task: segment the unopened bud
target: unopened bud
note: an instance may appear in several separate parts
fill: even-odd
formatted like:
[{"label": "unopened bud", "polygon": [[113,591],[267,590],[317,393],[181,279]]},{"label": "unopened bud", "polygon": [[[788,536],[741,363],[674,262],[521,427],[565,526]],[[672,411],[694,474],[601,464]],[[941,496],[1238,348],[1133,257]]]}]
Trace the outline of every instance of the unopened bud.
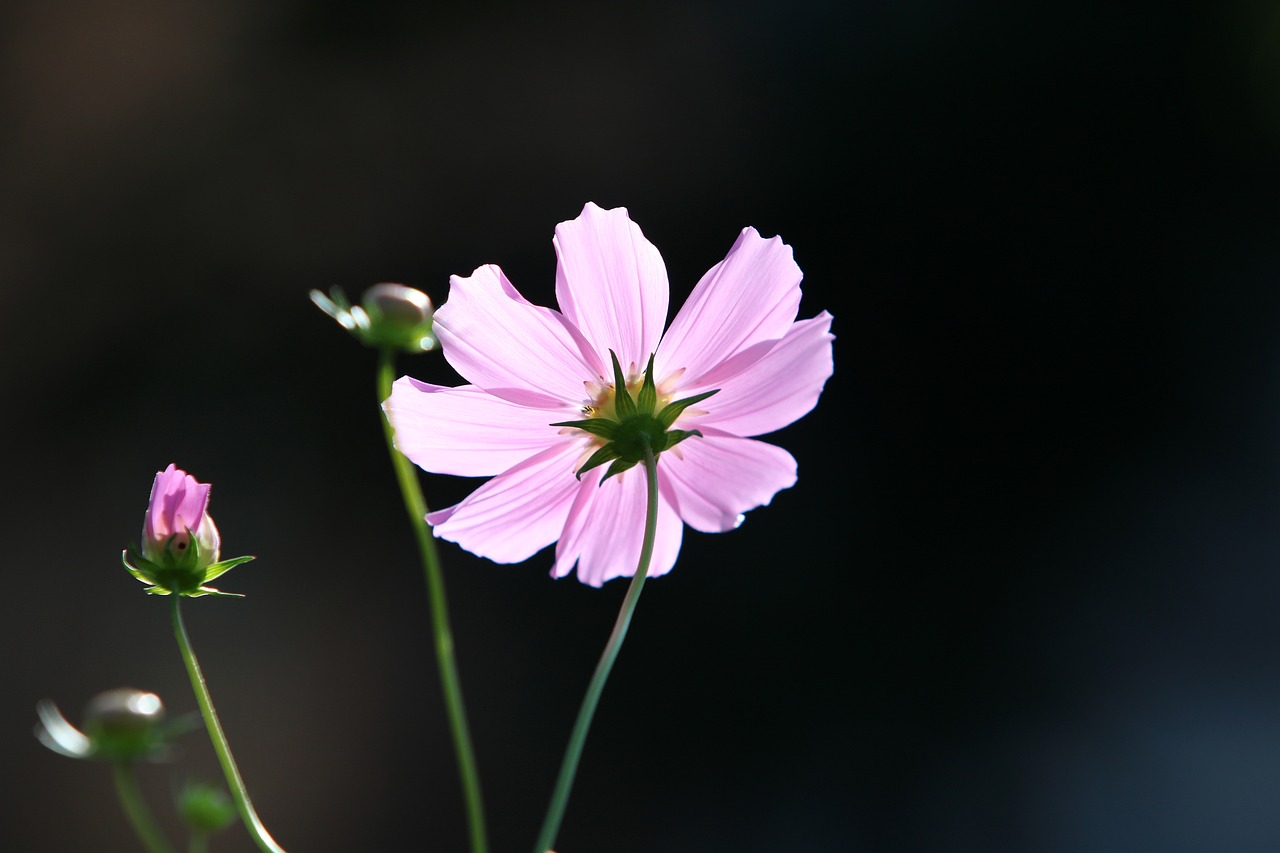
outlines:
[{"label": "unopened bud", "polygon": [[164,719],[164,706],[156,694],[125,688],[121,688],[97,694],[88,704],[85,714],[85,729],[97,756],[118,760],[134,760],[153,756],[165,745],[157,727]]},{"label": "unopened bud", "polygon": [[382,349],[395,349],[411,352],[430,351],[438,345],[432,330],[433,305],[429,297],[421,291],[398,283],[379,283],[366,290],[360,305],[352,307],[341,288],[333,288],[328,296],[317,290],[311,291],[310,297],[315,304],[366,345]]},{"label": "unopened bud", "polygon": [[178,796],[178,810],[189,827],[197,834],[208,835],[225,828],[236,817],[236,809],[228,794],[220,787],[205,783],[187,782]]}]

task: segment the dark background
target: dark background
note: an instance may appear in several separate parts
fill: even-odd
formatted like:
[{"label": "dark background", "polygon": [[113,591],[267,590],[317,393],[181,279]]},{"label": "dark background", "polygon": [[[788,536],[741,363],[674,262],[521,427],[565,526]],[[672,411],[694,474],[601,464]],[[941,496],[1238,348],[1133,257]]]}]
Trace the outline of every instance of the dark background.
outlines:
[{"label": "dark background", "polygon": [[[28,851],[137,850],[114,801],[107,769],[48,754],[30,735],[36,700],[53,697],[74,721],[94,692],[126,684],[159,692],[175,715],[195,709],[165,614],[118,565],[118,550],[137,537],[153,472],[173,461],[210,483],[227,555],[257,554],[221,584],[246,600],[194,600],[184,609],[232,743],[266,824],[290,851],[463,850],[463,815],[435,675],[420,572],[379,435],[372,356],[307,302],[308,289],[403,280],[444,299],[448,275],[496,261],[533,302],[553,302],[552,229],[588,202],[627,207],[668,262],[675,308],[746,224],[785,238],[806,275],[801,317],[832,311],[836,369],[815,412],[772,438],[800,460],[800,482],[729,535],[687,534],[675,572],[648,587],[591,736],[558,847],[560,851],[1164,851],[1280,849],[1280,344],[1280,214],[1280,16],[1274,5],[1231,2],[1156,11],[1126,4],[653,2],[640,6],[170,0],[23,2],[0,6],[0,442],[4,455],[0,849]],[[450,602],[496,852],[530,848],[574,713],[625,588],[549,580],[550,555],[499,567],[445,545]],[[145,768],[144,781],[168,827],[171,775],[217,776],[207,741],[194,734],[177,769]],[[433,507],[461,499],[476,483],[430,476],[424,486]],[[438,355],[403,360],[403,371],[441,383],[458,381]],[[238,825],[214,841],[214,851],[252,850]]]}]

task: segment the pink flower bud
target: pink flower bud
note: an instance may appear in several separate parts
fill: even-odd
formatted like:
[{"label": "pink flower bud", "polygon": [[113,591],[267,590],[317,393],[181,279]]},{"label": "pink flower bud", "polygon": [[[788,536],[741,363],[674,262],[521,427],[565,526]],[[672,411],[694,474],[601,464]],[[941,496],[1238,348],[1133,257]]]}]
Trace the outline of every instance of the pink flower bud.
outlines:
[{"label": "pink flower bud", "polygon": [[158,472],[155,478],[145,519],[142,541],[142,552],[147,559],[159,563],[165,561],[166,549],[170,558],[180,558],[190,546],[190,536],[194,534],[199,548],[198,566],[202,568],[219,561],[220,539],[216,526],[207,511],[211,486],[199,483],[191,476],[171,463],[163,472]]}]

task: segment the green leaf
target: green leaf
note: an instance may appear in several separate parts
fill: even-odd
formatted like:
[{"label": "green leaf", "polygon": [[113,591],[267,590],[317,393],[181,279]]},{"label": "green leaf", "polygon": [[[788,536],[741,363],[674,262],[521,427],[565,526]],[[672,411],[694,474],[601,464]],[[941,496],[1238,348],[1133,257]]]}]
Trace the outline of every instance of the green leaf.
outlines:
[{"label": "green leaf", "polygon": [[721,389],[717,389],[706,392],[668,404],[656,417],[664,429],[668,429],[685,409],[692,405],[708,398],[717,393]]},{"label": "green leaf", "polygon": [[593,418],[576,421],[559,422],[548,424],[552,426],[576,428],[608,440],[612,440],[618,427],[617,422],[604,418]]}]

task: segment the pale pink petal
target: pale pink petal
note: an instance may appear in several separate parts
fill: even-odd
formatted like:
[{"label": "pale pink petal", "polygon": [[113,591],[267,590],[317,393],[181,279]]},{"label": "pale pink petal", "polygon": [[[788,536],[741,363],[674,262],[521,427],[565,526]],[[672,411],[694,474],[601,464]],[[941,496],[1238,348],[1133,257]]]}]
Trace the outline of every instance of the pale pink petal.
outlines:
[{"label": "pale pink petal", "polygon": [[452,276],[448,301],[434,313],[434,329],[441,342],[446,360],[471,383],[499,397],[518,404],[551,408],[563,405],[577,406],[587,401],[583,381],[604,375],[606,364],[593,354],[584,337],[556,311],[529,303],[515,289],[495,264],[477,268],[470,277]]},{"label": "pale pink petal", "polygon": [[[647,490],[644,470],[638,466],[601,483],[604,468],[594,469],[583,476],[581,489],[575,500],[556,551],[556,561],[552,572],[555,577],[565,577],[576,565],[579,581],[598,587],[611,578],[633,576],[638,565],[647,513]],[[674,564],[682,542],[683,523],[671,507],[660,495],[654,549],[646,576],[655,577],[667,573]]]},{"label": "pale pink petal", "polygon": [[574,498],[580,486],[574,475],[575,465],[581,461],[586,440],[548,448],[485,483],[460,503],[427,516],[436,536],[456,543],[470,552],[500,563],[511,563],[523,561],[559,538]]},{"label": "pale pink petal", "polygon": [[722,532],[736,527],[742,522],[742,513],[769,503],[775,493],[795,484],[797,467],[794,458],[785,450],[763,442],[706,431],[703,437],[690,437],[659,457],[660,483],[664,495],[685,523],[702,532]]},{"label": "pale pink petal", "polygon": [[[679,419],[678,428],[693,429],[708,426],[739,436],[753,436],[772,432],[793,422],[812,409],[833,369],[832,351],[831,316],[824,311],[816,317],[795,323],[781,341],[756,345],[767,349],[764,355],[753,359],[750,366],[726,378],[715,376],[720,370],[714,370],[697,385],[682,389],[679,397],[717,388],[717,393],[690,410],[693,414]],[[706,415],[697,415],[697,410],[705,411]]]},{"label": "pale pink petal", "polygon": [[765,240],[752,228],[745,228],[724,260],[704,275],[674,319],[659,348],[655,361],[655,373],[659,381],[682,368],[685,372],[670,388],[683,388],[697,382],[701,376],[733,356],[759,343],[782,338],[794,320],[799,306],[802,273],[794,261],[791,248],[776,237]]},{"label": "pale pink petal", "polygon": [[395,446],[418,466],[430,472],[460,476],[492,476],[507,470],[550,446],[565,441],[562,428],[548,426],[553,422],[581,417],[579,411],[571,408],[543,409],[518,406],[470,385],[453,388],[432,385],[403,376],[393,386],[392,394],[382,406],[395,429]]},{"label": "pale pink petal", "polygon": [[669,288],[666,267],[657,249],[644,236],[639,227],[631,221],[625,208],[604,210],[589,202],[577,219],[557,225],[553,242],[558,256],[556,295],[563,314],[583,333],[604,360],[612,348],[625,371],[630,365],[642,371],[661,336],[668,308]]}]

